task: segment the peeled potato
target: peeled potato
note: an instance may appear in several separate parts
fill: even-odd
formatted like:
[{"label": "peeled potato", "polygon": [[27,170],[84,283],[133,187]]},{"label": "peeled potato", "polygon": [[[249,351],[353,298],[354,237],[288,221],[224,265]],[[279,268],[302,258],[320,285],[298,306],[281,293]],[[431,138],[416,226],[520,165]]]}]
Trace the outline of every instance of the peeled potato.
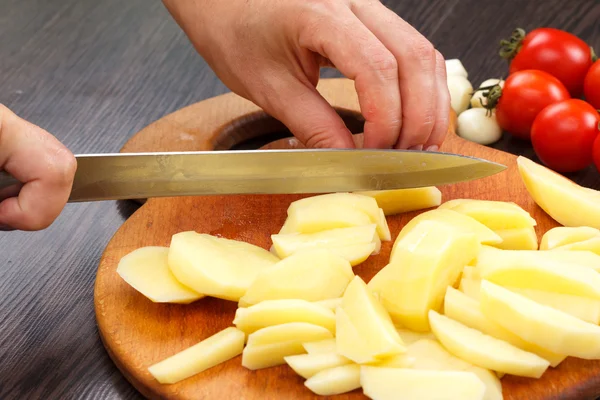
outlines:
[{"label": "peeled potato", "polygon": [[540,250],[554,249],[558,247],[588,240],[595,237],[600,236],[600,230],[591,227],[583,226],[578,227],[555,227],[545,232],[540,243]]},{"label": "peeled potato", "polygon": [[205,296],[185,286],[179,282],[171,272],[168,265],[168,259],[169,247],[148,246],[136,249],[126,255],[120,260],[117,268],[117,272],[121,277],[126,282],[136,290],[152,301],[158,303],[162,302],[188,304]]},{"label": "peeled potato", "polygon": [[390,190],[368,191],[355,192],[355,193],[375,198],[379,207],[381,208],[386,216],[398,214],[433,207],[440,206],[442,197],[441,192],[437,187],[424,187],[420,188],[414,188]]},{"label": "peeled potato", "polygon": [[502,242],[494,246],[500,249],[515,250],[538,250],[538,243],[537,236],[534,226],[531,227],[497,230],[493,231],[502,238]]},{"label": "peeled potato", "polygon": [[304,385],[314,393],[323,396],[332,396],[352,391],[361,387],[360,382],[360,366],[356,364],[350,364],[327,369],[319,372],[305,381]]},{"label": "peeled potato", "polygon": [[526,377],[539,378],[549,366],[549,362],[535,354],[527,352],[516,347],[505,341],[498,339],[466,326],[443,315],[431,310],[429,316],[433,333],[447,350],[456,356],[475,365],[492,370]]},{"label": "peeled potato", "polygon": [[198,343],[158,363],[152,365],[148,370],[160,383],[166,384],[170,384],[178,382],[235,357],[241,353],[244,347],[245,335],[242,331],[232,327],[229,327]]},{"label": "peeled potato", "polygon": [[285,362],[299,375],[306,379],[308,379],[321,371],[352,363],[352,361],[334,352],[330,353],[310,354],[302,354],[285,357]]},{"label": "peeled potato", "polygon": [[183,284],[199,292],[209,296],[235,301],[239,299],[253,282],[259,273],[268,269],[276,264],[280,260],[263,248],[244,242],[211,236],[190,231],[173,234],[168,257],[168,264],[173,275]]},{"label": "peeled potato", "polygon": [[316,301],[341,297],[348,284],[354,276],[351,265],[347,260],[324,249],[303,249],[280,261],[272,267],[260,273],[248,288],[246,292],[240,300],[240,306],[247,306],[267,300],[284,299],[302,299],[310,301]]}]

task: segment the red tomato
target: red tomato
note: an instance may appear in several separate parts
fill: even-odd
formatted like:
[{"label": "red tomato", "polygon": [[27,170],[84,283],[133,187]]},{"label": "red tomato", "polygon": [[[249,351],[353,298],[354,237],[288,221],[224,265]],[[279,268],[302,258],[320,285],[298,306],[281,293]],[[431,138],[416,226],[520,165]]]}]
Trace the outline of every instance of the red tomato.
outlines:
[{"label": "red tomato", "polygon": [[532,127],[531,136],[532,145],[539,159],[548,167],[558,172],[574,172],[585,168],[591,164],[593,160],[592,155],[594,142],[598,136],[599,131],[600,115],[591,105],[581,99],[570,99],[565,101],[552,104],[542,110],[535,119]]},{"label": "red tomato", "polygon": [[589,70],[586,76],[584,83],[584,88],[585,98],[587,102],[597,109],[600,109],[600,60],[597,60],[592,66]]},{"label": "red tomato", "polygon": [[581,97],[583,91],[584,79],[588,70],[592,64],[592,56],[590,47],[585,41],[570,33],[555,28],[538,28],[523,36],[525,32],[521,30],[517,30],[509,42],[503,42],[505,48],[500,52],[507,58],[513,57],[510,63],[509,74],[519,71],[531,69],[541,70],[549,73],[557,78],[562,82],[573,97]]},{"label": "red tomato", "polygon": [[[534,70],[527,70],[517,72],[509,76],[506,80],[500,96],[495,105],[497,122],[503,130],[508,132],[517,137],[528,140],[533,122],[538,113],[547,106],[570,98],[569,93],[559,80],[546,72]],[[490,106],[494,106],[494,100],[490,98],[488,102]]]}]

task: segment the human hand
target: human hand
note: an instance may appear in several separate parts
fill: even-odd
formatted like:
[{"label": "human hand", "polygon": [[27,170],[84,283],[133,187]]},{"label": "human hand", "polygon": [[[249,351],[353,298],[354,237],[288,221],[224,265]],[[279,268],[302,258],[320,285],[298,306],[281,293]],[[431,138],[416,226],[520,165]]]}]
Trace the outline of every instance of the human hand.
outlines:
[{"label": "human hand", "polygon": [[334,66],[347,77],[354,80],[362,114],[365,119],[364,147],[375,148],[427,149],[434,150],[443,142],[449,123],[450,99],[446,83],[445,63],[442,55],[415,29],[377,0],[291,0],[283,1],[261,0],[162,0],[199,52],[221,80],[235,93],[252,101],[286,125],[294,135],[308,147],[354,147],[350,132],[334,110],[315,89],[321,66]]},{"label": "human hand", "polygon": [[53,136],[44,130],[20,118],[0,103],[0,169],[5,171],[23,183],[0,190],[0,230],[40,230],[49,226],[61,212],[67,202],[71,189],[76,168],[76,160],[72,153]]}]

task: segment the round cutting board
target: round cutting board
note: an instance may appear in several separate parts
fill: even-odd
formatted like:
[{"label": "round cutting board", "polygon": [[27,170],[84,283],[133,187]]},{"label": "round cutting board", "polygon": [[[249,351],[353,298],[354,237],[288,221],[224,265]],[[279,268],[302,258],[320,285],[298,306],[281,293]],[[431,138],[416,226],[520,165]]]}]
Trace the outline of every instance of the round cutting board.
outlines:
[{"label": "round cutting board", "polygon": [[[123,224],[108,244],[100,260],[95,288],[95,309],[100,336],[110,356],[127,379],[146,397],[154,399],[242,399],[255,400],[278,399],[323,399],[304,387],[303,380],[286,365],[251,372],[242,367],[240,356],[176,384],[162,386],[147,372],[149,366],[198,342],[231,325],[237,303],[206,297],[190,305],[154,304],[128,285],[117,275],[116,268],[121,257],[141,246],[168,246],[173,233],[191,230],[249,242],[267,249],[271,246],[270,235],[278,232],[285,219],[288,205],[302,195],[241,195],[237,196],[205,196],[150,199]],[[233,94],[226,94],[189,106],[164,117],[139,132],[122,149],[127,152],[163,151],[222,150],[242,146],[253,140],[280,138],[266,146],[270,148],[302,148],[296,139],[284,138],[286,131],[282,124],[268,117],[252,103]],[[536,220],[538,237],[557,224],[536,205],[527,193],[518,173],[515,156],[463,140],[454,134],[455,117],[441,151],[474,156],[502,163],[509,168],[501,173],[479,180],[440,187],[444,201],[456,198],[473,198],[515,202],[531,213]],[[594,398],[600,395],[600,362],[569,358],[555,369],[550,369],[538,380],[507,376],[502,380],[505,399],[575,399]],[[345,79],[327,79],[321,81],[317,89],[337,109],[353,132],[360,132],[362,126],[357,97],[352,81]],[[355,267],[354,271],[367,281],[387,263],[393,241],[384,243],[380,254]],[[405,224],[419,212],[387,217],[394,238]],[[333,397],[337,399],[366,399],[361,390]]]}]

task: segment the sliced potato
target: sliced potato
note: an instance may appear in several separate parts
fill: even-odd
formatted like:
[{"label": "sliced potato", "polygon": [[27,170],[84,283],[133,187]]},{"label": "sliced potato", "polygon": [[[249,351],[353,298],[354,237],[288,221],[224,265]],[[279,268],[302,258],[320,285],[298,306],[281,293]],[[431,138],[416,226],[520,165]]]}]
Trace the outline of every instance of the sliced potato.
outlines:
[{"label": "sliced potato", "polygon": [[304,385],[314,393],[323,396],[332,396],[349,392],[360,388],[360,366],[356,364],[349,364],[321,371],[305,381]]},{"label": "sliced potato", "polygon": [[336,213],[341,216],[345,213],[352,214],[356,211],[360,212],[368,216],[370,222],[364,223],[357,223],[347,224],[343,226],[332,226],[326,229],[337,227],[364,225],[371,223],[377,224],[377,231],[382,241],[391,240],[391,235],[384,216],[382,220],[383,213],[380,210],[376,200],[371,197],[353,193],[332,193],[307,197],[293,202],[288,209],[288,218],[291,221],[297,220],[297,223],[291,222],[297,232],[306,233],[316,232],[324,229],[308,229],[306,223],[304,228],[300,228],[303,218],[296,218],[299,216],[307,217],[307,220],[317,221],[316,217],[311,217],[311,215],[318,216],[325,221],[328,217],[321,211],[326,211]]},{"label": "sliced potato", "polygon": [[293,322],[305,322],[321,326],[335,333],[335,315],[333,311],[309,301],[298,299],[281,299],[277,300],[270,300],[264,301],[246,308],[237,308],[233,324],[248,335],[264,327]]},{"label": "sliced potato", "polygon": [[527,352],[504,341],[485,334],[438,313],[430,309],[429,317],[433,333],[446,349],[456,356],[475,365],[492,370],[526,377],[539,378],[549,366],[549,362],[533,353]]},{"label": "sliced potato", "polygon": [[483,382],[473,372],[455,371],[420,370],[396,368],[384,368],[368,366],[361,366],[360,382],[365,395],[374,400],[454,400],[484,400],[486,388]]},{"label": "sliced potato", "polygon": [[466,295],[472,299],[479,300],[480,284],[480,280],[471,278],[463,277],[460,282],[459,286],[459,290]]},{"label": "sliced potato", "polygon": [[561,250],[582,251],[590,251],[600,256],[600,237],[594,237],[589,239],[582,241],[563,245],[555,248],[555,250]]},{"label": "sliced potato", "polygon": [[440,190],[436,187],[432,186],[430,187],[413,188],[403,189],[355,192],[355,193],[375,198],[379,207],[382,209],[385,215],[392,215],[439,206],[441,203],[442,196]]},{"label": "sliced potato", "polygon": [[240,306],[247,306],[267,300],[284,299],[303,299],[309,301],[316,301],[341,297],[347,286],[354,276],[350,263],[343,258],[325,249],[305,249],[296,252],[290,256],[280,261],[272,267],[260,273],[248,288],[245,294],[240,300]]},{"label": "sliced potato", "polygon": [[556,353],[586,359],[600,359],[600,327],[596,325],[581,320],[566,313],[536,302],[526,297],[485,280],[481,283],[481,310],[487,317],[528,342],[535,343]]},{"label": "sliced potato", "polygon": [[464,201],[457,204],[450,209],[471,217],[494,231],[499,230],[522,228],[526,228],[536,226],[536,221],[531,217],[529,213],[515,203],[489,200],[463,199]]},{"label": "sliced potato", "polygon": [[178,281],[196,291],[205,295],[234,301],[238,301],[255,279],[259,273],[264,271],[275,265],[280,260],[268,251],[260,247],[244,242],[189,231],[178,233],[172,236],[168,258],[169,268]]},{"label": "sliced potato", "polygon": [[304,322],[292,322],[278,325],[269,326],[256,331],[249,335],[247,342],[248,346],[253,345],[262,345],[292,341],[296,341],[302,344],[303,343],[328,339],[333,337],[331,331],[321,326]]},{"label": "sliced potato", "polygon": [[600,324],[600,300],[579,296],[543,291],[532,289],[526,289],[507,287],[510,291],[517,293],[537,302],[564,312],[578,318],[591,323],[596,324]]},{"label": "sliced potato", "polygon": [[[356,276],[348,286],[344,294],[341,307],[335,313],[344,312],[351,326],[341,323],[342,331],[337,330],[341,325],[336,325],[337,345],[337,352],[342,355],[358,363],[391,356],[405,352],[406,349],[387,312],[380,302],[376,299],[362,279]],[[358,341],[347,340],[354,337],[358,335]]]},{"label": "sliced potato", "polygon": [[399,333],[401,338],[405,345],[409,345],[415,342],[419,341],[423,339],[436,339],[432,332],[418,332],[410,330],[406,328],[397,328],[398,333]]},{"label": "sliced potato", "polygon": [[475,373],[482,381],[486,387],[484,400],[501,400],[503,399],[501,382],[494,372],[487,369],[476,366],[461,359],[453,355],[449,352],[435,339],[424,339],[410,345],[406,355],[414,359],[413,364],[409,367],[416,369],[447,371],[463,371]]},{"label": "sliced potato", "polygon": [[342,297],[337,298],[328,299],[316,301],[313,303],[329,309],[334,310],[342,304]]},{"label": "sliced potato", "polygon": [[418,224],[398,242],[395,254],[397,258],[378,272],[369,283],[369,288],[376,294],[395,322],[410,329],[423,332],[429,330],[428,313],[430,309],[439,310],[442,304],[446,286],[452,285],[457,281],[464,266],[477,256],[480,244],[476,235],[455,229],[451,226],[441,222],[432,220],[423,220]]},{"label": "sliced potato", "polygon": [[143,295],[152,301],[158,303],[164,302],[186,304],[193,302],[205,296],[185,286],[178,281],[169,269],[168,262],[169,247],[149,246],[136,249],[121,258],[117,267],[117,272],[123,280]]},{"label": "sliced potato", "polygon": [[450,287],[447,290],[444,303],[444,314],[448,317],[468,327],[478,330],[485,334],[507,342],[521,349],[535,354],[549,361],[551,366],[555,367],[563,361],[566,357],[565,355],[557,354],[541,347],[536,344],[528,342],[513,333],[486,316],[481,311],[479,301],[473,299]]},{"label": "sliced potato", "polygon": [[303,342],[303,346],[308,354],[316,354],[329,353],[336,352],[337,347],[336,346],[336,338],[329,338],[331,339],[326,339],[304,343]]},{"label": "sliced potato", "polygon": [[308,379],[321,371],[352,363],[352,361],[334,352],[330,353],[312,354],[302,354],[284,357],[285,362],[299,375],[306,379]]},{"label": "sliced potato", "polygon": [[497,248],[511,250],[538,250],[538,243],[537,236],[534,226],[529,227],[499,230],[493,231],[502,238],[502,242],[496,245]]},{"label": "sliced potato", "polygon": [[552,249],[573,243],[585,241],[592,238],[600,235],[600,229],[584,226],[579,227],[556,227],[546,231],[542,238],[540,245],[540,250],[545,250]]},{"label": "sliced potato", "polygon": [[242,353],[244,347],[245,335],[242,331],[232,327],[229,327],[176,354],[153,365],[148,368],[149,371],[157,381],[163,384],[171,384],[181,381],[235,357]]}]

